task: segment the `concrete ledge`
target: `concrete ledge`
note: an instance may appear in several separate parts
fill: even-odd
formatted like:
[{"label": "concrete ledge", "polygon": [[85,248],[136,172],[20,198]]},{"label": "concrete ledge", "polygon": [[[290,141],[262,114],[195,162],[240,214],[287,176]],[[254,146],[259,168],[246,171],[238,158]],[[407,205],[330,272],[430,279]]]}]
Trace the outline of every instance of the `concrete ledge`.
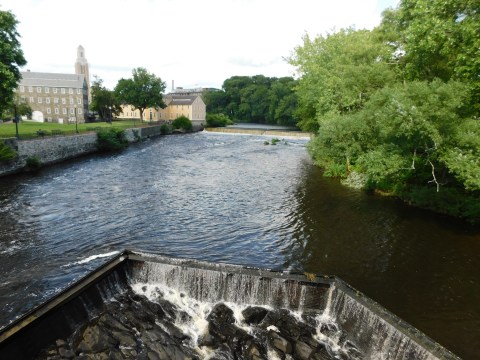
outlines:
[{"label": "concrete ledge", "polygon": [[311,139],[312,135],[311,133],[298,131],[290,131],[274,130],[252,129],[230,128],[225,128],[221,127],[213,128],[207,127],[204,131],[211,132],[233,134],[257,135],[264,136],[269,136],[290,137],[302,139]]}]

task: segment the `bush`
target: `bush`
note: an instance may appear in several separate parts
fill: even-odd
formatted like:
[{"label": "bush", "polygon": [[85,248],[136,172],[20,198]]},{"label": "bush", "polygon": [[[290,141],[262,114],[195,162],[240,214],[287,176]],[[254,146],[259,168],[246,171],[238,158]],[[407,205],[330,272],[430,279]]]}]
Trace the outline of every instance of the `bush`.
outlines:
[{"label": "bush", "polygon": [[17,152],[7,145],[2,141],[0,143],[0,163],[5,163],[10,161],[16,158],[17,156]]},{"label": "bush", "polygon": [[207,114],[206,119],[207,126],[212,127],[224,127],[228,125],[232,125],[233,123],[228,117],[222,113],[218,113],[220,114]]},{"label": "bush", "polygon": [[41,160],[37,157],[35,156],[31,156],[26,159],[26,167],[30,170],[37,170],[41,168],[42,166]]},{"label": "bush", "polygon": [[182,130],[188,131],[192,130],[193,126],[191,120],[187,118],[188,117],[182,115],[174,120],[172,123],[172,124],[173,129],[184,129]]},{"label": "bush", "polygon": [[160,128],[160,131],[162,135],[170,134],[171,132],[171,130],[169,126],[167,125],[169,124],[162,124]]},{"label": "bush", "polygon": [[103,128],[97,132],[97,143],[99,151],[120,151],[128,146],[128,142],[126,138],[125,131],[121,129],[113,128]]}]

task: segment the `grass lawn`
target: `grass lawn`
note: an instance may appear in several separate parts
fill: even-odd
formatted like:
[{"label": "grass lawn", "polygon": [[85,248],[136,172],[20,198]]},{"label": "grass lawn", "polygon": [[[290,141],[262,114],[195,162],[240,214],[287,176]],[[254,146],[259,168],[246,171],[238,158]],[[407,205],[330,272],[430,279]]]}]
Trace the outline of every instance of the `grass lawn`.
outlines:
[{"label": "grass lawn", "polygon": [[[76,132],[76,124],[43,123],[27,121],[21,121],[18,126],[19,134],[20,139],[27,139],[40,137],[38,136],[37,131],[41,130],[46,134],[43,136],[75,134]],[[115,121],[111,124],[104,122],[86,123],[78,124],[78,129],[79,133],[84,133],[90,131],[94,131],[98,128],[103,127],[114,127],[123,129],[142,126],[146,126],[147,122],[142,124],[138,119],[134,124],[134,120],[124,120],[120,121]],[[0,126],[0,138],[6,138],[15,137],[16,135],[15,123],[2,123]],[[52,130],[54,131],[52,135]]]}]

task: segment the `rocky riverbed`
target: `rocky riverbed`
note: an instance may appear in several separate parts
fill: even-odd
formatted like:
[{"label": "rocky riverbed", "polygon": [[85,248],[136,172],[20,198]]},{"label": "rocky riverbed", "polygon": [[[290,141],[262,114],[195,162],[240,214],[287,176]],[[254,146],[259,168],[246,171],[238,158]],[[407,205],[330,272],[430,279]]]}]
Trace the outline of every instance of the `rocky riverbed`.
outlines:
[{"label": "rocky riverbed", "polygon": [[227,303],[207,304],[197,302],[180,293],[175,295],[176,301],[166,300],[168,290],[156,288],[153,301],[151,291],[147,291],[146,286],[140,286],[115,297],[105,305],[103,309],[69,338],[58,340],[39,354],[38,359],[151,359],[169,359],[173,360],[188,359],[210,359],[214,360],[247,359],[255,360],[264,359],[314,359],[318,360],[341,359],[361,359],[362,355],[355,345],[346,339],[346,334],[328,319],[323,318],[321,314],[292,312],[285,309],[274,309],[257,306],[239,306]]}]

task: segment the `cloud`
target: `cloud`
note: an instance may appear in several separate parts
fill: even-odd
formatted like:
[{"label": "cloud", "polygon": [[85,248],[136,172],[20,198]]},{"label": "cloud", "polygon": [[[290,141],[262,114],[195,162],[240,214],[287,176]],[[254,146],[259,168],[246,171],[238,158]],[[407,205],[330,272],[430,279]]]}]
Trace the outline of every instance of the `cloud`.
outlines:
[{"label": "cloud", "polygon": [[224,80],[235,75],[291,76],[294,69],[281,58],[289,56],[293,49],[301,43],[302,36],[305,32],[313,36],[353,25],[357,28],[372,28],[379,23],[381,10],[396,4],[399,0],[337,0],[333,1],[305,0],[184,0],[180,2],[172,0],[84,0],[78,6],[69,1],[59,0],[3,0],[1,9],[11,9],[20,22],[17,28],[22,37],[21,42],[28,63],[27,68],[32,71],[73,72],[77,46],[82,45],[86,52],[86,57],[90,64],[90,73],[98,75],[107,87],[113,88],[121,77],[130,77],[132,68],[143,67],[170,83],[173,79],[178,86],[188,87],[196,85],[220,87]]}]

